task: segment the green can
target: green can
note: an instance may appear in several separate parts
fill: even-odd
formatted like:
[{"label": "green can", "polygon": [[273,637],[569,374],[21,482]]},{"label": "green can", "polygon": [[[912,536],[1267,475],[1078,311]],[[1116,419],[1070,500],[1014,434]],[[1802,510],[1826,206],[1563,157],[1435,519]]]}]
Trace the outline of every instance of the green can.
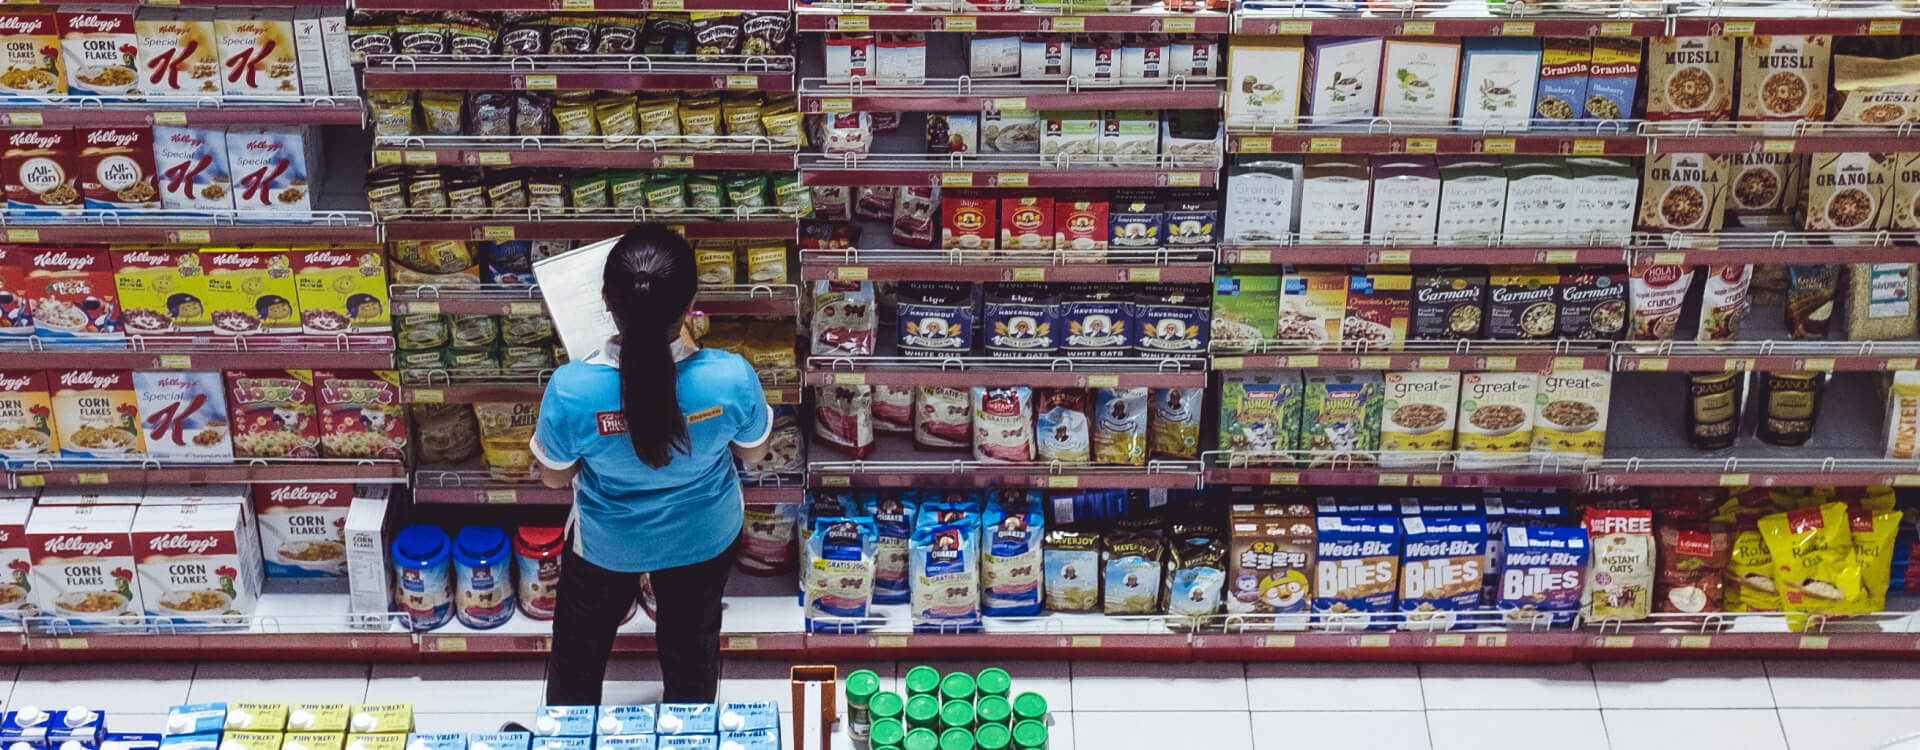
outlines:
[{"label": "green can", "polygon": [[949,701],[940,708],[940,726],[942,730],[960,729],[969,731],[973,728],[975,716],[974,708],[971,704],[960,701]]},{"label": "green can", "polygon": [[[989,695],[981,698],[975,707],[980,726],[997,725],[1004,728],[1011,726],[1013,710],[1009,701],[1005,697]],[[875,715],[877,720],[878,714],[876,710]]]},{"label": "green can", "polygon": [[903,750],[939,750],[939,737],[932,729],[924,728],[915,728],[907,732],[902,746]]},{"label": "green can", "polygon": [[1013,701],[1012,706],[1015,722],[1034,720],[1044,720],[1048,710],[1047,703],[1043,697],[1033,692],[1020,693]]},{"label": "green can", "polygon": [[886,719],[903,720],[905,703],[904,699],[897,693],[889,691],[875,694],[869,702],[869,710],[873,723]]},{"label": "green can", "polygon": [[973,734],[969,731],[964,729],[949,729],[941,734],[939,740],[939,750],[975,750],[975,742]]},{"label": "green can", "polygon": [[994,724],[983,724],[975,731],[975,739],[979,750],[1008,750],[1011,743],[1012,732],[1007,726]]},{"label": "green can", "polygon": [[897,745],[870,745],[870,750],[902,750],[901,746]]},{"label": "green can", "polygon": [[1046,750],[1048,743],[1048,728],[1041,722],[1036,720],[1020,721],[1013,727],[1012,734],[1014,748],[1018,750]]},{"label": "green can", "polygon": [[904,740],[907,731],[898,719],[877,719],[872,723],[869,735],[871,744],[875,746],[892,746],[901,744]]},{"label": "green can", "polygon": [[853,737],[866,737],[871,724],[870,701],[879,690],[879,678],[872,670],[857,670],[848,674],[845,680],[845,692],[847,704],[848,730]]},{"label": "green can", "polygon": [[905,707],[905,724],[910,730],[922,728],[932,730],[936,728],[941,708],[937,699],[930,695],[920,695],[907,700]]},{"label": "green can", "polygon": [[977,691],[975,682],[972,676],[965,673],[956,672],[948,674],[940,681],[939,688],[942,702],[963,701],[970,704],[975,700]]},{"label": "green can", "polygon": [[922,695],[930,695],[939,691],[940,675],[936,669],[925,665],[919,665],[908,670],[904,677],[904,682],[906,693],[909,698]]},{"label": "green can", "polygon": [[1011,676],[1005,670],[997,667],[990,667],[980,671],[975,678],[980,697],[991,696],[998,696],[1004,698],[1010,696]]}]

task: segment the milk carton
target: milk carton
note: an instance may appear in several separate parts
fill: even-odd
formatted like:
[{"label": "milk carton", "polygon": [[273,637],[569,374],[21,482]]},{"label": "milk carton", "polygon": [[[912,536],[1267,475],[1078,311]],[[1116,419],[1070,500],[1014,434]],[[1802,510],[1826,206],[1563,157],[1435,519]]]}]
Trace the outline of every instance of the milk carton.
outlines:
[{"label": "milk carton", "polygon": [[201,505],[153,505],[141,507],[133,523],[132,540],[144,610],[148,616],[182,624],[222,624],[222,619],[251,616],[259,596],[261,582],[255,566],[243,551],[245,537],[242,506],[230,504]]},{"label": "milk carton", "polygon": [[134,573],[136,566],[130,534],[136,511],[135,506],[113,505],[37,507],[28,521],[26,534],[32,557],[32,585],[34,602],[45,615],[63,618],[76,627],[118,624],[139,615],[140,585]]}]

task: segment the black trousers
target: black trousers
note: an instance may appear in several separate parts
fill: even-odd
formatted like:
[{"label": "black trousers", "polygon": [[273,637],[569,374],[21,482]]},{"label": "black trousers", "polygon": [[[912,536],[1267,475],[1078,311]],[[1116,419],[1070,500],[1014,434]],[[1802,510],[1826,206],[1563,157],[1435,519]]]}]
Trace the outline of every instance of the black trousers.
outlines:
[{"label": "black trousers", "polygon": [[[576,555],[569,539],[562,563],[545,697],[548,705],[600,705],[606,670],[617,627],[640,595],[640,574],[609,571]],[[656,645],[664,683],[664,702],[710,703],[715,700],[721,672],[720,643],[724,588],[733,562],[733,549],[706,561],[651,572],[650,577],[657,604]]]}]

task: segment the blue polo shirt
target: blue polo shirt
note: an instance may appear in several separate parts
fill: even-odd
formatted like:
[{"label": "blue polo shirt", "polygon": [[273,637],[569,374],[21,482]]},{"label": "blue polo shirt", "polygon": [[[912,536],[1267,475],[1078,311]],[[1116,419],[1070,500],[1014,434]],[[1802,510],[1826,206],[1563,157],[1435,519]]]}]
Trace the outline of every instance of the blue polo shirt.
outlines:
[{"label": "blue polo shirt", "polygon": [[634,454],[622,410],[617,345],[609,342],[586,358],[557,368],[546,388],[532,450],[542,465],[560,471],[580,464],[574,483],[575,501],[569,524],[573,532],[575,552],[596,565],[619,572],[646,572],[706,561],[726,550],[736,539],[742,526],[743,502],[730,444],[755,447],[770,437],[771,413],[755,371],[741,355],[705,348],[677,360],[676,396],[687,421],[690,448],[659,469],[649,467]]}]

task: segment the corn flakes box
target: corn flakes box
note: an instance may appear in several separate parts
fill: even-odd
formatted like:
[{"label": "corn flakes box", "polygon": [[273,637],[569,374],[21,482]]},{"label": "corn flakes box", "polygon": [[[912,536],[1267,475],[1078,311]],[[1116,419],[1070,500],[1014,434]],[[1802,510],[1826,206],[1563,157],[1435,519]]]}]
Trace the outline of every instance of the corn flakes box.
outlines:
[{"label": "corn flakes box", "polygon": [[68,91],[72,96],[98,96],[113,99],[137,99],[142,97],[137,75],[138,39],[133,5],[122,6],[62,7],[56,15]]},{"label": "corn flakes box", "polygon": [[27,8],[19,9],[10,8],[0,14],[0,65],[6,66],[0,72],[0,100],[39,99],[67,94],[64,69],[61,62],[57,15],[52,9]]},{"label": "corn flakes box", "polygon": [[83,506],[48,506],[35,508],[26,525],[26,538],[32,559],[30,578],[33,601],[43,615],[62,618],[63,624],[78,627],[99,626],[123,622],[120,618],[139,616],[140,588],[135,576],[130,531],[138,506],[126,505],[87,505]]},{"label": "corn flakes box", "polygon": [[388,306],[388,288],[382,253],[377,249],[349,249],[324,248],[292,251],[292,264],[295,274],[303,330],[308,334],[325,335],[344,333],[384,333],[392,331]]},{"label": "corn flakes box", "polygon": [[155,167],[158,171],[161,203],[167,210],[229,212],[234,209],[233,188],[228,159],[227,132],[222,127],[202,128],[157,126],[152,129]]},{"label": "corn flakes box", "polygon": [[201,266],[201,255],[193,249],[175,248],[142,248],[115,252],[113,256],[115,284],[122,308],[123,325],[128,334],[137,335],[202,332],[212,330],[210,314],[206,304],[207,278]]},{"label": "corn flakes box", "polygon": [[256,550],[247,550],[242,517],[246,508],[235,504],[196,505],[142,506],[136,513],[130,535],[144,614],[163,622],[206,627],[238,622],[237,618],[252,614],[261,586]]},{"label": "corn flakes box", "polygon": [[227,134],[228,161],[238,193],[234,195],[235,209],[244,214],[309,212],[311,208],[310,181],[305,147],[307,130],[299,126],[268,126],[264,127],[230,127]]},{"label": "corn flakes box", "polygon": [[32,585],[29,574],[31,567],[31,555],[25,538],[26,526],[33,508],[33,499],[28,496],[0,496],[0,564],[6,567],[0,574],[0,622],[20,622],[22,618],[39,615],[38,608],[31,600]]},{"label": "corn flakes box", "polygon": [[354,495],[354,485],[347,484],[289,483],[291,484],[253,484],[253,504],[259,521],[262,551],[267,576],[273,578],[347,577],[347,567],[344,526]]},{"label": "corn flakes box", "polygon": [[228,403],[233,415],[232,436],[236,458],[318,458],[320,440],[313,372],[309,370],[245,370],[227,372]]},{"label": "corn flakes box", "polygon": [[221,72],[222,62],[216,40],[213,8],[158,8],[144,5],[135,14],[135,27],[138,38],[138,71],[143,71],[138,81],[141,92],[149,96],[218,96],[222,93]]},{"label": "corn flakes box", "polygon": [[144,443],[138,423],[139,412],[131,371],[86,369],[50,373],[51,406],[62,456],[94,458],[119,458],[144,452]]},{"label": "corn flakes box", "polygon": [[102,343],[124,339],[122,320],[110,254],[105,249],[41,248],[27,252],[23,260],[26,271],[26,288],[33,315],[34,333],[49,345]]},{"label": "corn flakes box", "polygon": [[323,456],[330,458],[366,458],[405,459],[408,433],[404,406],[401,402],[398,372],[391,370],[316,370],[313,375],[319,399],[321,448]]},{"label": "corn flakes box", "polygon": [[87,211],[151,210],[160,207],[150,127],[110,127],[106,128],[80,128],[76,130],[78,187]]},{"label": "corn flakes box", "polygon": [[301,330],[297,285],[292,272],[290,255],[286,251],[272,249],[208,248],[200,251],[207,276],[207,302],[212,328],[215,332],[229,335],[298,334]]},{"label": "corn flakes box", "polygon": [[203,462],[230,462],[233,456],[225,389],[218,371],[197,372],[163,370],[134,372],[133,381],[148,454],[164,461]]},{"label": "corn flakes box", "polygon": [[27,336],[33,333],[33,319],[26,289],[25,271],[20,260],[27,254],[25,250],[18,247],[0,245],[0,338],[11,336]]},{"label": "corn flakes box", "polygon": [[265,8],[221,7],[214,18],[214,30],[220,58],[224,64],[221,86],[225,96],[274,97],[300,97],[301,93],[292,8]]},{"label": "corn flakes box", "polygon": [[45,372],[26,370],[0,371],[0,455],[8,459],[31,459],[59,455],[59,448],[52,420],[51,402]]}]

